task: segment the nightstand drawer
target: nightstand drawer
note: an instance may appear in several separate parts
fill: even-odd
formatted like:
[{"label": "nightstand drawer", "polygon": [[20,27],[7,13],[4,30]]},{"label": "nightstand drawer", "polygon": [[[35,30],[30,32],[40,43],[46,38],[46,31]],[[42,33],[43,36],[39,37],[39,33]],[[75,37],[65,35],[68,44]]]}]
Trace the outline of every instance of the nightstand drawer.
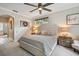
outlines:
[{"label": "nightstand drawer", "polygon": [[70,37],[59,36],[58,39],[58,44],[62,46],[69,47],[71,47],[71,45],[73,42],[72,38]]}]

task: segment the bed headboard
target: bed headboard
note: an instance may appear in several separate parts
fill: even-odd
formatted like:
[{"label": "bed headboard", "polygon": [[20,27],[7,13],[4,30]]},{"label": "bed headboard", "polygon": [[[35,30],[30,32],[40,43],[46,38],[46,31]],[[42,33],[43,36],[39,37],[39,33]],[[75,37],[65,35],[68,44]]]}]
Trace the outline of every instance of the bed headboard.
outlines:
[{"label": "bed headboard", "polygon": [[55,24],[51,25],[50,26],[49,33],[53,35],[57,35],[58,30],[58,26]]},{"label": "bed headboard", "polygon": [[44,25],[40,26],[41,31],[47,31],[49,35],[56,35],[58,30],[58,26],[55,24],[50,24],[52,25],[46,24],[42,24]]}]

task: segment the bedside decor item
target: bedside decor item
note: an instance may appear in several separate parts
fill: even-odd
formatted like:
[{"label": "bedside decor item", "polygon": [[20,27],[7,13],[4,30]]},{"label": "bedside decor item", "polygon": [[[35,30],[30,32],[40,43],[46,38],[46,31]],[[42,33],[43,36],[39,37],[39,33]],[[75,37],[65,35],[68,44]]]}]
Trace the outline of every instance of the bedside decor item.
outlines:
[{"label": "bedside decor item", "polygon": [[64,25],[59,26],[58,31],[58,36],[71,36],[71,34],[69,32],[69,26],[66,25],[66,24],[62,24]]},{"label": "bedside decor item", "polygon": [[69,25],[79,25],[79,13],[73,13],[75,14],[70,14],[66,16],[66,24]]},{"label": "bedside decor item", "polygon": [[23,27],[27,27],[28,26],[28,22],[26,21],[20,21],[20,26]]},{"label": "bedside decor item", "polygon": [[35,35],[40,34],[40,32],[39,25],[37,24],[33,24],[31,30],[31,34],[37,34]]}]

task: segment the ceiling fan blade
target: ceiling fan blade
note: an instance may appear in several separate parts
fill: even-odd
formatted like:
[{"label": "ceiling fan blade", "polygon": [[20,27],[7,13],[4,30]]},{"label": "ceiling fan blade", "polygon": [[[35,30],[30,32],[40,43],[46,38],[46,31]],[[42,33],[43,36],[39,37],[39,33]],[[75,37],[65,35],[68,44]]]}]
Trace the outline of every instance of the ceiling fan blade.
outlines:
[{"label": "ceiling fan blade", "polygon": [[32,12],[38,9],[39,8],[36,8],[30,11],[31,12]]},{"label": "ceiling fan blade", "polygon": [[53,3],[47,3],[42,6],[45,7],[46,7],[52,4],[55,4]]},{"label": "ceiling fan blade", "polygon": [[39,10],[39,14],[42,14],[42,10]]},{"label": "ceiling fan blade", "polygon": [[38,7],[34,5],[33,4],[25,3],[24,3],[26,5],[33,6],[34,7]]},{"label": "ceiling fan blade", "polygon": [[45,8],[42,9],[50,12],[52,11],[52,10]]}]

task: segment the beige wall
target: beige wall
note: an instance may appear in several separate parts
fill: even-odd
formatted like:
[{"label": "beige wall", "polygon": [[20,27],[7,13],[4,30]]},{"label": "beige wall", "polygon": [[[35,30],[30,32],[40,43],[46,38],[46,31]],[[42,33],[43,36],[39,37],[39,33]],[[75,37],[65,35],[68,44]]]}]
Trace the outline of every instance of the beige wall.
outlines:
[{"label": "beige wall", "polygon": [[[53,28],[52,25],[55,24],[58,26],[61,24],[65,24],[66,20],[66,15],[75,13],[79,13],[79,7],[74,7],[76,8],[73,8],[59,12],[55,13],[53,13],[50,15],[49,16],[49,24],[51,25],[50,28]],[[74,36],[78,36],[79,34],[79,25],[71,25],[70,28],[69,32]],[[52,30],[51,31],[52,33]]]},{"label": "beige wall", "polygon": [[[58,12],[50,14],[48,17],[49,17],[48,21],[49,23],[41,26],[41,30],[43,30],[47,31],[52,34],[53,34],[53,33],[56,29],[56,32],[58,28],[56,28],[56,26],[59,27],[58,26],[66,23],[66,17],[68,14],[79,13],[79,6],[77,7],[76,7],[69,9]],[[69,33],[70,32],[72,36],[79,36],[79,25],[70,25],[69,29]],[[45,17],[45,16],[44,15],[44,17]]]}]

